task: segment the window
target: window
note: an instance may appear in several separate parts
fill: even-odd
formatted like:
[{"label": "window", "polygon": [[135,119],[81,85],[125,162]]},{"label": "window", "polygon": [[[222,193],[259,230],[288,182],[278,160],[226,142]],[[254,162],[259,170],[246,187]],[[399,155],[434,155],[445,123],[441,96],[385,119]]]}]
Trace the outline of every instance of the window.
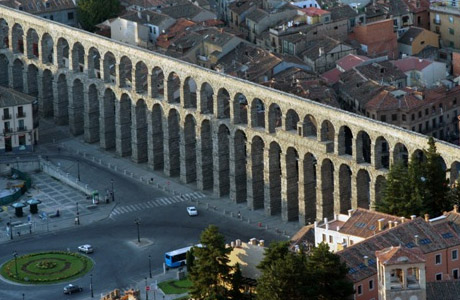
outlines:
[{"label": "window", "polygon": [[324,234],[322,234],[322,241],[325,242],[326,242],[326,235]]},{"label": "window", "polygon": [[20,130],[24,130],[25,128],[24,121],[25,120],[22,119],[18,120],[18,129]]},{"label": "window", "polygon": [[373,280],[369,280],[369,290],[373,290],[374,288],[374,284]]},{"label": "window", "polygon": [[458,250],[456,249],[457,250],[452,250],[452,260],[457,260],[458,258]]},{"label": "window", "polygon": [[418,129],[418,130],[421,134],[422,130],[422,124],[419,124]]},{"label": "window", "polygon": [[386,115],[381,115],[381,118],[380,118],[382,122],[386,122]]},{"label": "window", "polygon": [[442,273],[438,273],[434,276],[436,276],[436,280],[439,281],[443,280],[442,279]]},{"label": "window", "polygon": [[372,119],[375,119],[375,114],[372,114]]},{"label": "window", "polygon": [[398,117],[397,119],[397,114],[392,114],[392,121],[397,121]]},{"label": "window", "polygon": [[52,15],[50,15],[49,19],[52,20],[54,20],[54,16]]},{"label": "window", "polygon": [[452,28],[448,28],[448,30],[449,34],[454,35],[454,29]]},{"label": "window", "polygon": [[68,12],[68,20],[73,20],[74,18],[74,13],[72,12]]},{"label": "window", "polygon": [[427,107],[425,110],[425,115],[428,115],[429,114],[429,110]]},{"label": "window", "polygon": [[449,21],[450,23],[454,23],[454,19],[453,16],[449,16]]},{"label": "window", "polygon": [[329,237],[329,243],[331,243],[332,245],[333,241],[333,237],[331,234]]},{"label": "window", "polygon": [[402,121],[406,121],[406,115],[404,114],[402,114]]},{"label": "window", "polygon": [[459,277],[459,270],[458,269],[454,269],[453,271],[452,269],[452,274],[454,279],[458,279]]},{"label": "window", "polygon": [[414,121],[415,119],[415,114],[412,114],[411,116],[411,120]]},{"label": "window", "polygon": [[362,290],[362,285],[359,285],[357,290],[358,294],[358,295],[362,295],[363,291]]},{"label": "window", "polygon": [[422,111],[419,111],[418,113],[418,117],[421,118],[422,116]]},{"label": "window", "polygon": [[25,135],[19,135],[18,139],[20,147],[21,146],[26,145],[26,139]]},{"label": "window", "polygon": [[449,47],[454,48],[455,45],[453,41],[449,41]]},{"label": "window", "polygon": [[415,131],[415,126],[413,126],[412,129],[412,131]]},{"label": "window", "polygon": [[441,264],[442,260],[441,258],[441,254],[436,254],[435,259],[435,264],[437,265]]},{"label": "window", "polygon": [[454,98],[453,103],[453,105],[456,105],[457,104],[457,100],[458,99]]}]

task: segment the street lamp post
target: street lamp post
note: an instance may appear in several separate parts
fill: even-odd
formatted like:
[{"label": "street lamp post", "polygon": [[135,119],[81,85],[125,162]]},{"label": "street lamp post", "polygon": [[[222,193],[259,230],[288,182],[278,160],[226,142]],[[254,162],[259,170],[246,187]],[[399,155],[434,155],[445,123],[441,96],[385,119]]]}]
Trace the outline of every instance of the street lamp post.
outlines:
[{"label": "street lamp post", "polygon": [[147,277],[145,277],[145,292],[146,296],[145,299],[148,300],[148,288],[147,281]]},{"label": "street lamp post", "polygon": [[140,231],[139,227],[140,223],[140,219],[138,218],[137,217],[134,221],[137,226],[137,231],[138,243],[140,243]]},{"label": "street lamp post", "polygon": [[79,164],[79,160],[77,160],[77,173],[78,181],[82,181],[80,179],[80,171]]},{"label": "street lamp post", "polygon": [[78,202],[76,202],[76,214],[75,223],[76,225],[80,225],[79,213],[79,209]]},{"label": "street lamp post", "polygon": [[14,250],[13,254],[15,261],[15,269],[16,277],[18,277],[18,273],[17,260],[17,252],[15,251]]},{"label": "street lamp post", "polygon": [[149,277],[152,278],[152,274],[151,263],[151,255],[148,255],[149,263]]},{"label": "street lamp post", "polygon": [[115,180],[111,179],[111,187],[112,197],[112,201],[115,201],[114,188],[114,181]]},{"label": "street lamp post", "polygon": [[91,298],[95,297],[94,296],[93,289],[92,274],[90,274],[90,286]]}]

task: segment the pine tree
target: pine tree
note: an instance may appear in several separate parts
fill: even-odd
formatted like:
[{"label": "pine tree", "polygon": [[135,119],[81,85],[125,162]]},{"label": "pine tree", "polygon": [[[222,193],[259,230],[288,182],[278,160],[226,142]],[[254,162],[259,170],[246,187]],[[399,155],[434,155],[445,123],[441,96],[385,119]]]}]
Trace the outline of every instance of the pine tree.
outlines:
[{"label": "pine tree", "polygon": [[233,299],[238,300],[242,298],[242,294],[241,290],[243,282],[243,278],[241,270],[240,265],[237,263],[234,268],[234,271],[231,277],[231,283],[230,298]]},{"label": "pine tree", "polygon": [[77,3],[77,12],[78,20],[83,29],[93,32],[94,26],[110,18],[117,16],[120,11],[120,4],[119,0],[78,0]]},{"label": "pine tree", "polygon": [[459,177],[452,186],[450,190],[448,195],[449,203],[451,203],[453,205],[460,205],[460,177]]}]

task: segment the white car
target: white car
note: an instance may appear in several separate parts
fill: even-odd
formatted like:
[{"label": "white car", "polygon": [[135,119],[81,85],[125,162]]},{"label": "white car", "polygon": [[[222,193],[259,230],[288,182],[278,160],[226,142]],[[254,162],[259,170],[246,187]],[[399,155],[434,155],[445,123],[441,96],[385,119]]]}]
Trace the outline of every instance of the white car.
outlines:
[{"label": "white car", "polygon": [[198,215],[198,211],[197,211],[196,207],[192,206],[188,207],[187,206],[187,211],[190,217],[191,216],[196,216]]},{"label": "white car", "polygon": [[94,251],[92,246],[88,244],[86,244],[84,245],[78,246],[78,250],[81,252],[87,253],[85,254],[92,253]]}]

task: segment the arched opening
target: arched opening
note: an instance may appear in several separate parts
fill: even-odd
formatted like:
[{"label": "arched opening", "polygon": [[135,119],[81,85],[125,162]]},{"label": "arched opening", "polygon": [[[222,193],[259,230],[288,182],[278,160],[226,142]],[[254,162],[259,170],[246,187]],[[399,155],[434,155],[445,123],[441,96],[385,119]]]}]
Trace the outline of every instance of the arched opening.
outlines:
[{"label": "arched opening", "polygon": [[350,155],[350,157],[353,153],[353,135],[349,127],[347,126],[342,126],[339,131],[339,138],[338,142],[339,142],[338,148],[339,152],[339,155]]},{"label": "arched opening", "polygon": [[39,38],[37,32],[33,29],[32,28],[27,31],[27,57],[30,59],[38,59],[39,57]]},{"label": "arched opening", "polygon": [[227,126],[221,124],[218,130],[218,170],[217,168],[218,173],[215,177],[219,179],[217,187],[219,189],[214,192],[220,197],[229,194],[230,181],[229,162],[230,157],[229,153],[230,151],[229,146],[230,132]]},{"label": "arched opening", "polygon": [[185,170],[185,176],[182,176],[185,183],[196,182],[196,161],[197,163],[196,156],[196,122],[194,117],[192,114],[188,114],[185,119],[184,130],[184,140],[185,146],[184,144],[185,152],[184,150]]},{"label": "arched opening", "polygon": [[42,98],[43,103],[41,104],[42,113],[45,118],[54,116],[54,104],[53,81],[53,77],[52,72],[48,69],[47,69],[43,71],[42,80],[42,85],[43,89]]},{"label": "arched opening", "polygon": [[247,124],[248,118],[248,103],[246,98],[243,94],[239,93],[237,93],[234,98],[233,102],[234,106],[234,117],[233,115],[234,121],[233,119],[234,124]]},{"label": "arched opening", "polygon": [[376,204],[379,204],[383,200],[386,183],[386,180],[384,176],[383,175],[379,175],[378,177],[377,175],[375,186],[375,198]]},{"label": "arched opening", "polygon": [[75,136],[82,134],[84,131],[84,117],[83,119],[84,111],[84,99],[83,84],[80,79],[76,79],[73,83],[72,92],[72,101],[69,107],[69,112],[70,132]]},{"label": "arched opening", "polygon": [[270,200],[269,198],[269,207],[265,209],[268,210],[269,215],[279,214],[281,211],[281,160],[280,162],[281,154],[281,147],[275,142],[271,142],[269,150],[269,184],[268,182]]},{"label": "arched opening", "polygon": [[167,86],[167,99],[168,103],[171,103],[180,104],[180,88],[181,82],[179,77],[175,72],[171,72],[168,77]]},{"label": "arched opening", "polygon": [[33,96],[37,96],[38,94],[38,68],[34,65],[32,64],[28,66],[27,74],[28,88],[28,94]]},{"label": "arched opening", "polygon": [[42,36],[41,41],[41,42],[42,64],[53,64],[54,60],[53,57],[54,47],[54,43],[52,37],[47,33],[46,33]]},{"label": "arched opening", "polygon": [[357,204],[359,208],[369,209],[370,207],[370,178],[368,172],[362,169],[358,171],[357,176]]},{"label": "arched opening", "polygon": [[285,122],[286,122],[285,126],[285,130],[288,131],[292,131],[297,132],[297,125],[300,119],[299,118],[299,117],[295,110],[289,109],[286,114]]},{"label": "arched opening", "polygon": [[269,116],[268,114],[269,120],[269,131],[270,133],[274,133],[276,129],[276,128],[280,128],[282,125],[282,113],[280,108],[276,103],[272,103],[269,108]]},{"label": "arched opening", "polygon": [[58,41],[57,48],[57,52],[58,68],[69,68],[69,45],[67,41],[63,38],[59,38]]},{"label": "arched opening", "polygon": [[91,47],[88,52],[88,77],[91,78],[96,78],[101,79],[101,57],[99,52],[96,48],[92,47]]},{"label": "arched opening", "polygon": [[164,96],[164,74],[161,68],[157,67],[156,67],[152,70],[151,79],[151,97],[154,98],[163,98]]},{"label": "arched opening", "polygon": [[67,125],[69,122],[68,110],[69,104],[69,96],[67,80],[65,74],[60,74],[58,78],[57,87],[57,102],[54,106],[54,120],[57,125]]},{"label": "arched opening", "polygon": [[321,166],[321,183],[322,205],[322,211],[323,217],[328,217],[326,218],[332,219],[334,215],[334,167],[332,162],[328,159],[324,159]]},{"label": "arched opening", "polygon": [[323,142],[326,146],[326,152],[329,153],[333,153],[334,151],[334,144],[335,130],[331,122],[327,120],[324,120],[321,125],[321,142]]},{"label": "arched opening", "polygon": [[234,169],[235,191],[235,196],[234,202],[239,203],[246,202],[247,198],[247,180],[246,167],[247,161],[246,144],[247,140],[244,132],[240,130],[236,130],[234,138]]},{"label": "arched opening", "polygon": [[371,141],[369,135],[364,131],[359,131],[357,135],[356,144],[357,163],[371,163]]},{"label": "arched opening", "polygon": [[375,145],[374,153],[375,157],[375,168],[378,169],[384,168],[385,169],[389,169],[389,159],[390,155],[389,151],[389,147],[388,143],[385,138],[381,137],[377,138]]},{"label": "arched opening", "polygon": [[142,94],[147,93],[148,89],[148,69],[145,63],[141,61],[136,64],[135,76],[135,80],[136,88],[135,86],[136,91],[138,94]]},{"label": "arched opening", "polygon": [[106,52],[104,55],[103,66],[104,64],[104,82],[107,83],[115,84],[116,82],[116,60],[114,55],[110,52]]},{"label": "arched opening", "polygon": [[115,142],[116,138],[116,98],[114,92],[110,89],[106,89],[104,93],[103,99],[103,103],[101,107],[101,118],[100,122],[101,132],[100,142],[103,149],[111,149],[117,147]]},{"label": "arched opening", "polygon": [[230,98],[229,94],[227,90],[223,88],[222,88],[218,90],[217,101],[217,117],[220,119],[226,119],[230,118],[230,107],[229,102]]},{"label": "arched opening", "polygon": [[75,72],[82,72],[84,71],[85,63],[84,59],[85,53],[85,51],[82,45],[78,42],[77,42],[73,45],[72,52],[72,70]]},{"label": "arched opening", "polygon": [[317,195],[316,191],[317,187],[317,172],[316,168],[317,164],[317,160],[315,156],[311,153],[307,153],[304,157],[304,182],[304,192],[305,222],[303,223],[308,224],[313,223],[316,219]]},{"label": "arched opening", "polygon": [[0,85],[6,87],[10,86],[9,85],[9,73],[8,75],[9,67],[9,61],[7,57],[3,54],[0,54]]},{"label": "arched opening", "polygon": [[13,28],[12,29],[12,39],[13,53],[24,53],[24,39],[23,41],[24,32],[22,26],[18,24],[14,24]]},{"label": "arched opening", "polygon": [[5,49],[9,48],[9,26],[7,22],[2,18],[0,18],[0,49]]},{"label": "arched opening", "polygon": [[398,161],[402,161],[406,167],[408,164],[408,160],[409,156],[408,155],[408,151],[405,145],[400,143],[397,143],[394,148],[393,153],[394,163],[397,163]]},{"label": "arched opening", "polygon": [[252,101],[250,110],[251,116],[251,127],[255,128],[259,127],[260,128],[265,128],[265,105],[260,99],[256,98]]},{"label": "arched opening", "polygon": [[196,93],[197,87],[196,83],[194,79],[190,77],[187,77],[184,82],[184,88],[183,86],[184,92],[184,108],[192,109],[196,109],[197,107],[197,95]]},{"label": "arched opening", "polygon": [[23,87],[24,89],[23,82],[23,76],[24,66],[23,62],[19,59],[15,59],[13,65],[13,89],[14,89],[20,92],[24,92]]},{"label": "arched opening", "polygon": [[116,149],[118,154],[123,157],[126,156],[131,156],[132,152],[132,136],[131,132],[132,120],[132,115],[131,110],[132,106],[132,102],[130,98],[127,94],[122,94],[118,107],[117,125],[116,132]]},{"label": "arched opening", "polygon": [[201,87],[200,93],[201,103],[201,113],[206,114],[213,114],[214,110],[213,111],[214,102],[213,104],[214,93],[212,87],[207,83],[203,83]]},{"label": "arched opening", "polygon": [[[168,161],[166,161],[166,174],[172,177],[180,175],[180,146],[179,148],[180,140],[180,126],[179,119],[180,117],[178,113],[175,109],[170,109],[168,116],[168,142],[167,140],[168,148]],[[169,169],[167,163],[169,160]]]},{"label": "arched opening", "polygon": [[261,137],[255,136],[252,140],[251,147],[251,151],[252,171],[251,169],[252,176],[251,180],[252,186],[252,208],[257,209],[264,208],[264,143]]},{"label": "arched opening", "polygon": [[424,150],[416,149],[413,153],[411,157],[411,159],[413,158],[417,160],[420,164],[421,163],[426,161],[426,157],[423,151]]},{"label": "arched opening", "polygon": [[303,136],[316,139],[317,137],[317,123],[315,118],[311,115],[306,115],[303,122]]},{"label": "arched opening", "polygon": [[87,118],[88,122],[85,125],[85,140],[89,143],[95,142],[99,140],[99,129],[100,131],[99,122],[100,117],[99,108],[99,103],[97,86],[95,84],[91,84],[88,89],[88,103],[87,101],[88,108],[86,109],[88,117]]},{"label": "arched opening", "polygon": [[132,70],[133,68],[131,60],[126,56],[122,56],[122,57],[119,64],[119,86],[120,88],[124,88],[131,89],[132,87]]},{"label": "arched opening", "polygon": [[164,170],[164,154],[163,145],[164,141],[163,124],[163,112],[162,107],[158,104],[153,105],[151,114],[152,126],[151,130],[152,134],[152,150],[151,148],[152,153],[151,160],[150,164],[151,164],[154,170]]},{"label": "arched opening", "polygon": [[340,210],[340,214],[347,214],[348,210],[352,208],[352,176],[352,172],[349,166],[345,164],[342,164],[339,169],[339,188]]},{"label": "arched opening", "polygon": [[132,149],[133,147],[133,158],[137,163],[141,163],[147,161],[148,157],[148,151],[147,153],[148,143],[148,138],[147,133],[148,135],[147,120],[147,105],[143,99],[139,99],[136,104],[135,109],[135,128],[134,128],[136,136],[133,140]]},{"label": "arched opening", "polygon": [[287,221],[293,221],[298,220],[299,212],[299,176],[298,169],[299,171],[298,163],[299,157],[297,151],[293,148],[289,147],[287,150],[285,158],[286,160],[286,198],[286,202],[283,201],[284,206],[283,209],[286,222]]},{"label": "arched opening", "polygon": [[455,161],[451,164],[450,171],[450,183],[452,184],[459,178],[460,172],[460,162],[456,161]]},{"label": "arched opening", "polygon": [[203,120],[201,127],[200,140],[201,138],[201,179],[202,189],[207,190],[212,189],[214,184],[214,176],[213,171],[214,167],[213,160],[213,148],[212,131],[211,122],[208,120]]}]

